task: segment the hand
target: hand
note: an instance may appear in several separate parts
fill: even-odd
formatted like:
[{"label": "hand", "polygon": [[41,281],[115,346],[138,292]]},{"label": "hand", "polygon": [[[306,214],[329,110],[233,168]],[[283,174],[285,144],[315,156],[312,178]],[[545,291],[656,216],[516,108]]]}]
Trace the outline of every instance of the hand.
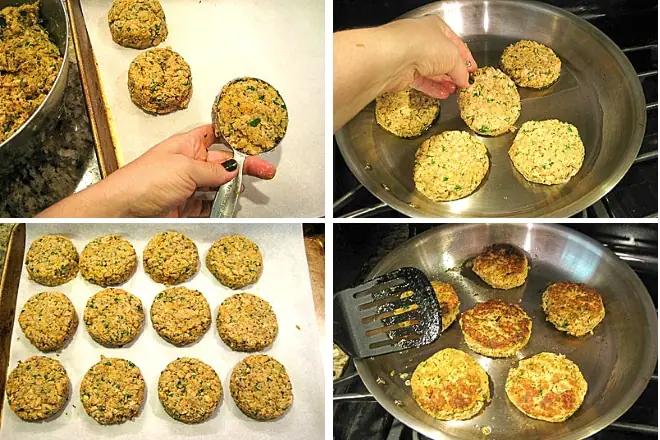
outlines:
[{"label": "hand", "polygon": [[418,18],[398,20],[379,27],[342,31],[334,34],[334,57],[333,124],[335,132],[383,92],[399,91],[411,86],[429,95],[443,99],[455,92],[457,87],[469,87],[469,72],[476,70],[477,65],[468,48],[439,16],[431,15]]},{"label": "hand", "polygon": [[[215,137],[211,124],[198,127],[186,133],[174,135],[150,149],[143,155],[111,176],[130,181],[132,189],[131,215],[137,217],[165,216],[170,217],[208,216],[210,212],[210,203],[205,203],[193,197],[196,190],[219,187],[233,179],[237,173],[237,164],[232,158],[232,153],[225,151],[208,151],[209,146],[219,142]],[[277,171],[272,164],[258,157],[250,157],[245,161],[244,174],[264,179],[272,179]],[[149,176],[143,181],[140,176]]]},{"label": "hand", "polygon": [[405,50],[410,54],[410,67],[394,80],[393,90],[398,91],[410,86],[431,96],[444,99],[456,91],[456,87],[465,88],[469,87],[469,74],[477,69],[477,64],[467,46],[451,29],[441,18],[435,15],[428,15],[420,18],[399,20],[386,25],[392,34],[393,41],[403,41],[409,44]]},{"label": "hand", "polygon": [[[233,153],[222,151],[207,151],[210,146],[219,141],[215,138],[211,124],[198,127],[188,132],[174,135],[153,147],[140,157],[112,174],[102,181],[61,201],[39,214],[40,217],[170,217],[209,216],[211,203],[194,199],[195,190],[218,187],[234,178],[237,173],[237,163],[231,158]],[[277,171],[272,164],[258,157],[249,157],[245,162],[244,173],[263,179],[272,179]]]}]

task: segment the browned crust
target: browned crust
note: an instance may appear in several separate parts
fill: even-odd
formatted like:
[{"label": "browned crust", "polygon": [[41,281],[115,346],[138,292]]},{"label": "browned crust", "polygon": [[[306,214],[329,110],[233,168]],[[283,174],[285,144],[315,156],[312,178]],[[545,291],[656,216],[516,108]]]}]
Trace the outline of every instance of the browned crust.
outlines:
[{"label": "browned crust", "polygon": [[575,336],[582,336],[592,333],[594,328],[601,322],[605,315],[605,310],[602,298],[596,290],[582,283],[566,282],[558,282],[549,286],[543,294],[542,299],[542,304],[547,320],[553,324],[559,330]]},{"label": "browned crust", "polygon": [[563,422],[580,408],[588,388],[588,385],[577,365],[563,355],[559,354],[544,352],[521,361],[517,367],[510,370],[505,385],[507,396],[516,407],[528,416],[537,419],[552,422]]},{"label": "browned crust", "polygon": [[425,412],[435,418],[442,420],[466,420],[481,412],[490,398],[489,380],[485,370],[470,356],[464,352],[456,349],[448,348],[438,352],[418,365],[413,373],[411,381],[411,390],[415,401]]},{"label": "browned crust", "polygon": [[508,289],[520,286],[526,281],[528,269],[528,261],[526,255],[518,248],[509,244],[493,244],[484,249],[481,254],[475,258],[472,269],[482,280],[493,287],[503,289]]},{"label": "browned crust", "polygon": [[438,281],[432,281],[431,284],[434,290],[437,299],[440,305],[442,320],[442,332],[451,325],[456,318],[459,312],[460,303],[461,304],[455,289],[451,284]]},{"label": "browned crust", "polygon": [[506,357],[512,355],[527,344],[531,335],[532,323],[531,319],[521,307],[498,299],[494,299],[478,304],[473,308],[463,313],[459,321],[466,342],[471,349],[483,355],[493,357]]}]

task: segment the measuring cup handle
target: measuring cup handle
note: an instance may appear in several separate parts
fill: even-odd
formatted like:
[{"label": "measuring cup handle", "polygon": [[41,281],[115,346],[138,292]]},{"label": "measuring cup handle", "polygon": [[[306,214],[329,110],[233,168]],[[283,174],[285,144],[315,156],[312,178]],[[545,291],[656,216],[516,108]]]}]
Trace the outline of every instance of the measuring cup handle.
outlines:
[{"label": "measuring cup handle", "polygon": [[233,217],[242,185],[243,169],[246,158],[246,155],[234,152],[234,159],[237,163],[238,173],[235,178],[220,187],[217,192],[213,203],[210,217],[215,218],[228,218]]}]

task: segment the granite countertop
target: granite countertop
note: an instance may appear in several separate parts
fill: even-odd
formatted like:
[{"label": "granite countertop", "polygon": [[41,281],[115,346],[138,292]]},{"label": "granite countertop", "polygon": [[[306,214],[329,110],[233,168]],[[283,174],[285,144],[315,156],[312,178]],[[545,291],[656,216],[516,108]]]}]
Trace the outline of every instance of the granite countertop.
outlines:
[{"label": "granite countertop", "polygon": [[28,158],[19,159],[11,165],[11,169],[0,177],[0,217],[22,218],[31,217],[51,205],[71,194],[100,180],[100,175],[91,128],[72,40],[70,41],[69,66],[66,91],[59,120],[45,134],[45,140],[41,148]]}]

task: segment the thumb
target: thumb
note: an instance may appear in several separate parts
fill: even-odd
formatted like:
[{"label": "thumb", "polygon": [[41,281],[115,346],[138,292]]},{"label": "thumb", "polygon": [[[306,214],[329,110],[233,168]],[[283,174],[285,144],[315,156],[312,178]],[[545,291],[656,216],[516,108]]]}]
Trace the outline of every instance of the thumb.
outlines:
[{"label": "thumb", "polygon": [[452,70],[447,73],[458,87],[463,88],[467,88],[470,86],[469,81],[469,74],[467,66],[459,56],[457,62],[455,62]]},{"label": "thumb", "polygon": [[191,177],[198,187],[218,187],[232,180],[237,174],[237,163],[234,159],[230,159],[223,162],[212,162],[192,160],[192,165],[189,172]]}]

